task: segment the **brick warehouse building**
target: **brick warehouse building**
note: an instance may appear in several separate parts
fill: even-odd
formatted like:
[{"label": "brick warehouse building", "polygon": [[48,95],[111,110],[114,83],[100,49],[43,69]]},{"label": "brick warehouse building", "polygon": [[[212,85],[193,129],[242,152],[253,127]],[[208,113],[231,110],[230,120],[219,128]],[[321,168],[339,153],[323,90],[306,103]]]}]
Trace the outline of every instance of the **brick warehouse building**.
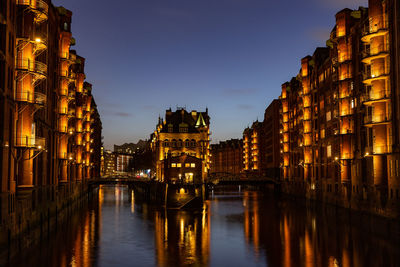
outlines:
[{"label": "brick warehouse building", "polygon": [[[156,169],[151,172],[156,174],[156,178],[160,181],[166,181],[167,177],[164,175],[169,172],[165,168],[164,160],[170,157],[177,161],[176,157],[187,155],[200,159],[202,164],[201,173],[195,176],[200,177],[203,182],[207,178],[209,169],[210,153],[210,128],[209,130],[210,119],[207,108],[205,112],[199,112],[194,110],[190,112],[183,108],[178,108],[174,113],[170,108],[166,112],[165,120],[160,118],[155,131],[151,135],[151,149],[153,153],[154,167]],[[197,169],[198,164],[194,161],[196,167],[193,169]]]},{"label": "brick warehouse building", "polygon": [[283,84],[281,97],[282,105],[281,141],[282,145],[282,173],[286,191],[360,210],[367,210],[381,215],[392,216],[398,215],[398,205],[400,197],[399,171],[400,133],[400,91],[400,56],[400,29],[399,2],[395,1],[369,0],[369,7],[356,10],[344,9],[336,14],[336,24],[327,43],[327,47],[317,48],[312,56],[307,56],[301,60],[301,70],[298,76],[288,83]]},{"label": "brick warehouse building", "polygon": [[[1,231],[10,231],[11,238],[24,231],[27,222],[35,223],[36,218],[30,213],[42,205],[48,207],[52,204],[74,194],[73,188],[77,182],[100,176],[101,148],[101,120],[93,97],[91,84],[84,82],[85,78],[84,70],[85,60],[70,48],[75,42],[71,32],[71,12],[62,7],[54,7],[49,0],[16,0],[10,1],[0,0],[0,156],[1,198],[0,217],[3,221]],[[18,214],[22,226],[15,228],[11,223]],[[59,185],[69,189],[58,193]],[[46,192],[46,196],[39,196],[39,192]],[[37,197],[44,202],[37,202]],[[35,207],[29,203],[36,203]],[[36,211],[38,217],[40,212]]]},{"label": "brick warehouse building", "polygon": [[238,139],[233,139],[229,140],[223,141],[218,144],[212,144],[210,151],[211,155],[210,168],[210,173],[227,173],[231,174],[238,175],[243,171],[243,141]]},{"label": "brick warehouse building", "polygon": [[264,120],[261,122],[257,121],[253,123],[251,127],[246,128],[243,133],[243,171],[245,174],[273,178],[279,178],[280,174],[279,168],[281,163],[280,144],[280,117],[281,105],[280,100],[274,99],[266,109],[264,115]]}]

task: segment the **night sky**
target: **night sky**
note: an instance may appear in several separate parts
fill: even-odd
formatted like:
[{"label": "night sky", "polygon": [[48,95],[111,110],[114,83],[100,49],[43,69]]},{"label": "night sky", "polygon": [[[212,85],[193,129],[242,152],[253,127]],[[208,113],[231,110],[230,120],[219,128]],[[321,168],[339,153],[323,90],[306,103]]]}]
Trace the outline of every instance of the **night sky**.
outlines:
[{"label": "night sky", "polygon": [[164,116],[167,108],[185,107],[190,110],[204,111],[207,106],[211,117],[212,143],[232,138],[240,138],[244,128],[257,119],[262,120],[265,109],[273,99],[280,95],[281,84],[297,74],[300,68],[300,59],[314,51],[317,46],[324,46],[335,21],[334,14],[346,7],[356,9],[360,6],[367,6],[368,0],[119,0],[113,1],[95,0],[52,0],[55,5],[61,5],[73,12],[72,32],[77,44],[71,49],[76,49],[78,54],[86,58],[86,80],[93,84],[93,91],[103,123],[104,141],[106,148],[112,148],[113,143],[118,144],[146,139],[155,128],[159,115]]}]

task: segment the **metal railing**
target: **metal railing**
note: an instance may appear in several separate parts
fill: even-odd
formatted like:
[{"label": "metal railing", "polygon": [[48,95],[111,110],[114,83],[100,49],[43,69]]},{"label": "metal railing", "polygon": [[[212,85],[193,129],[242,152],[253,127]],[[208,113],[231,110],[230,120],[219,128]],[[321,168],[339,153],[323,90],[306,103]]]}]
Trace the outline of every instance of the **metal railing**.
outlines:
[{"label": "metal railing", "polygon": [[17,58],[16,63],[16,69],[18,70],[22,70],[32,72],[41,75],[46,76],[47,74],[47,65],[41,62],[27,58]]},{"label": "metal railing", "polygon": [[66,115],[68,114],[68,108],[66,107],[62,108],[60,107],[58,111],[59,111],[59,114]]},{"label": "metal railing", "polygon": [[373,145],[373,154],[384,154],[389,152],[389,149],[387,145]]},{"label": "metal railing", "polygon": [[367,101],[371,101],[385,99],[389,99],[391,96],[391,92],[388,90],[381,90],[377,91],[371,90],[362,98],[364,102]]},{"label": "metal railing", "polygon": [[374,49],[372,49],[369,47],[362,51],[362,56],[363,60],[365,58],[376,56],[380,54],[385,54],[389,52],[389,43],[385,44],[385,45],[383,44],[378,46]]},{"label": "metal railing", "polygon": [[48,14],[48,4],[45,2],[41,0],[17,0],[17,4],[19,5],[23,5],[28,6],[33,9],[37,10],[46,14]]},{"label": "metal railing", "polygon": [[46,143],[46,139],[42,137],[30,136],[25,136],[27,135],[24,136],[16,137],[15,142],[15,146],[18,147],[27,147],[39,149],[45,149]]},{"label": "metal railing", "polygon": [[377,114],[379,115],[365,116],[364,119],[364,124],[369,124],[380,123],[387,122],[391,120],[391,117],[384,114]]},{"label": "metal railing", "polygon": [[21,102],[25,102],[37,104],[42,106],[46,104],[46,95],[42,93],[38,92],[35,92],[33,93],[29,91],[23,91],[21,92],[16,92],[15,96],[15,100]]},{"label": "metal railing", "polygon": [[362,73],[363,79],[364,81],[367,80],[371,79],[384,77],[390,74],[385,72],[377,74],[372,74],[371,71],[367,71],[367,72]]},{"label": "metal railing", "polygon": [[376,33],[380,31],[380,30],[384,30],[387,29],[388,25],[388,21],[387,18],[381,15],[379,16],[373,16],[369,18],[369,23],[366,25],[364,27],[362,33],[363,31],[363,36]]}]

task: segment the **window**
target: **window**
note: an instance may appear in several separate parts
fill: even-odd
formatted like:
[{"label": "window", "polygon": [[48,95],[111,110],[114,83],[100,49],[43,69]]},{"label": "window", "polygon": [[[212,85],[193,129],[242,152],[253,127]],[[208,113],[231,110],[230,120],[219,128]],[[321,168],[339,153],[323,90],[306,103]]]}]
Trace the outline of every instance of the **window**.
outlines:
[{"label": "window", "polygon": [[171,133],[173,132],[173,125],[168,125],[168,132]]},{"label": "window", "polygon": [[331,154],[332,152],[331,145],[328,145],[327,148],[327,157],[329,158],[333,155]]},{"label": "window", "polygon": [[177,163],[177,167],[180,168],[182,167],[182,164],[181,163]]},{"label": "window", "polygon": [[330,121],[331,119],[331,113],[329,110],[326,114],[326,121]]},{"label": "window", "polygon": [[178,165],[176,163],[172,163],[171,166],[173,168],[174,168]]},{"label": "window", "polygon": [[169,144],[168,140],[165,140],[164,143],[164,147],[168,147],[169,145]]},{"label": "window", "polygon": [[190,163],[185,163],[185,167],[190,167]]},{"label": "window", "polygon": [[179,132],[184,133],[188,132],[188,128],[186,127],[180,127],[179,130]]},{"label": "window", "polygon": [[67,21],[66,23],[65,21],[63,26],[65,31],[68,31],[68,26]]},{"label": "window", "polygon": [[191,163],[191,167],[194,168],[195,168],[195,163]]},{"label": "window", "polygon": [[190,146],[190,143],[188,139],[186,140],[185,141],[185,146],[188,147]]}]

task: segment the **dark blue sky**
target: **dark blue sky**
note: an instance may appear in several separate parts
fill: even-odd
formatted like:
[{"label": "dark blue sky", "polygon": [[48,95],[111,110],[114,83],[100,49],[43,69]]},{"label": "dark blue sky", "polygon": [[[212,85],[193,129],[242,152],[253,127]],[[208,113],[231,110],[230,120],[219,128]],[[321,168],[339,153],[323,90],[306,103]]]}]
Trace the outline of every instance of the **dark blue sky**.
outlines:
[{"label": "dark blue sky", "polygon": [[93,92],[102,118],[105,146],[110,149],[114,143],[134,142],[147,138],[154,129],[159,115],[164,116],[165,110],[170,107],[185,106],[189,109],[205,110],[207,106],[211,117],[212,142],[241,137],[243,129],[257,119],[262,120],[265,109],[273,99],[280,95],[280,85],[298,73],[301,58],[312,53],[317,46],[324,46],[335,21],[335,13],[346,7],[355,9],[359,6],[367,6],[367,0],[118,0],[112,1],[96,0],[53,0],[54,5],[61,5],[73,12],[72,31],[77,43],[74,49],[86,59],[86,71],[87,81],[93,84]]}]

